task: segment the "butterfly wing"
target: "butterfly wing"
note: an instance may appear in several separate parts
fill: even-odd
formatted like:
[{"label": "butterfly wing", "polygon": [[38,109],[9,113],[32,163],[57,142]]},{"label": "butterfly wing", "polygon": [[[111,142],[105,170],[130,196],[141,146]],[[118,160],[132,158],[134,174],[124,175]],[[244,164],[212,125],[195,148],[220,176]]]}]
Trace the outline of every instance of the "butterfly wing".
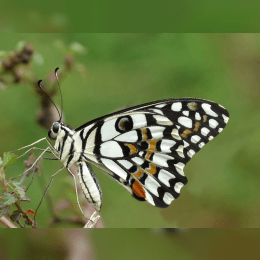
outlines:
[{"label": "butterfly wing", "polygon": [[183,170],[185,165],[192,157],[196,153],[207,143],[215,137],[222,131],[229,119],[229,115],[226,109],[220,105],[210,101],[200,99],[188,98],[182,99],[171,99],[154,102],[119,111],[90,122],[76,129],[76,133],[81,137],[82,143],[82,148],[84,159],[94,164],[113,177],[119,183],[123,186],[138,200],[146,200],[151,204],[158,207],[164,208],[169,206],[171,202],[179,196],[181,188],[187,183],[187,179],[184,174]]}]

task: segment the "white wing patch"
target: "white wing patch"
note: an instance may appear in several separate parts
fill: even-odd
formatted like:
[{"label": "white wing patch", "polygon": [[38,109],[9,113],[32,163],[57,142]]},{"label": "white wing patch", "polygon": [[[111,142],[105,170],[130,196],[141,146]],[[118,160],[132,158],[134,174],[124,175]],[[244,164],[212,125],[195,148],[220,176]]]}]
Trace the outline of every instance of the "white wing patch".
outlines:
[{"label": "white wing patch", "polygon": [[208,128],[204,127],[201,129],[201,133],[203,136],[207,136],[210,131]]},{"label": "white wing patch", "polygon": [[164,195],[163,200],[168,206],[174,199],[174,198],[170,193],[166,192]]},{"label": "white wing patch", "polygon": [[176,143],[174,140],[163,139],[161,143],[161,148],[162,152],[169,153],[173,152],[170,150]]},{"label": "white wing patch", "polygon": [[126,160],[118,160],[119,163],[127,169],[130,169],[133,165],[133,164]]},{"label": "white wing patch", "polygon": [[186,110],[182,112],[182,114],[188,117],[189,115],[189,111],[186,111]]},{"label": "white wing patch", "polygon": [[144,162],[144,160],[138,157],[135,157],[131,158],[132,161],[139,165],[143,164]]},{"label": "white wing patch", "polygon": [[181,137],[179,135],[178,129],[172,129],[172,130],[171,134],[173,138],[177,140],[181,140]]},{"label": "white wing patch", "polygon": [[168,187],[170,187],[170,185],[169,181],[172,179],[176,178],[173,174],[163,169],[162,168],[159,172],[158,177],[158,179]]},{"label": "white wing patch", "polygon": [[229,120],[229,117],[228,117],[223,114],[222,117],[223,115],[224,121],[226,124],[227,124]]},{"label": "white wing patch", "polygon": [[136,131],[134,130],[127,132],[116,137],[115,139],[116,141],[127,142],[137,142],[138,140],[138,136]]},{"label": "white wing patch", "polygon": [[179,182],[177,182],[174,187],[174,190],[178,193],[180,193],[181,188],[184,186],[183,183]]},{"label": "white wing patch", "polygon": [[117,175],[124,180],[128,179],[127,178],[127,172],[126,172],[113,161],[113,160],[102,158],[101,160],[102,162],[106,167]]},{"label": "white wing patch", "polygon": [[159,197],[159,195],[157,189],[162,186],[155,180],[150,176],[148,175],[145,181],[145,185],[144,185],[146,189],[150,189],[148,190],[153,193],[155,196]]},{"label": "white wing patch", "polygon": [[218,116],[213,110],[212,112],[211,105],[210,104],[204,103],[201,105],[206,114],[214,117],[218,117]]},{"label": "white wing patch", "polygon": [[163,132],[165,129],[165,127],[158,126],[154,126],[152,127],[147,128],[150,130],[153,140],[154,139],[158,139],[163,138]]},{"label": "white wing patch", "polygon": [[167,167],[169,166],[167,162],[169,160],[174,160],[174,158],[168,155],[159,153],[155,153],[152,160],[155,164],[160,166]]},{"label": "white wing patch", "polygon": [[192,120],[189,118],[181,116],[181,117],[178,118],[178,122],[185,127],[190,128],[192,127]]},{"label": "white wing patch", "polygon": [[177,112],[181,111],[182,107],[182,103],[180,102],[175,102],[177,103],[173,103],[171,107],[172,110],[176,112]]},{"label": "white wing patch", "polygon": [[83,139],[85,139],[87,134],[91,128],[92,128],[94,124],[89,125],[88,127],[84,128],[83,133]]},{"label": "white wing patch", "polygon": [[157,123],[157,124],[162,125],[173,125],[173,122],[168,119],[167,117],[158,115],[154,115],[153,117],[154,117]]},{"label": "white wing patch", "polygon": [[209,121],[209,125],[210,127],[215,129],[218,125],[219,123],[214,119],[210,119]]},{"label": "white wing patch", "polygon": [[177,172],[183,176],[184,176],[184,174],[183,169],[185,165],[183,163],[179,162],[180,163],[174,164],[176,168]]},{"label": "white wing patch", "polygon": [[197,111],[195,114],[195,119],[199,121],[201,120],[201,117],[199,113]]},{"label": "white wing patch", "polygon": [[121,133],[117,131],[114,126],[115,126],[115,121],[116,123],[117,118],[110,120],[105,122],[101,128],[101,135],[102,141],[106,141],[111,139],[120,134]]},{"label": "white wing patch", "polygon": [[155,107],[160,108],[162,108],[166,106],[166,104],[158,104],[160,105],[156,105]]},{"label": "white wing patch", "polygon": [[100,147],[100,152],[102,156],[114,158],[119,157],[123,157],[124,155],[120,146],[117,141],[108,141],[103,143],[102,143]]},{"label": "white wing patch", "polygon": [[191,137],[191,142],[193,142],[195,144],[200,141],[201,137],[197,135],[195,135]]},{"label": "white wing patch", "polygon": [[162,111],[158,109],[150,109],[148,110],[158,114],[164,115]]},{"label": "white wing patch", "polygon": [[147,125],[146,118],[144,114],[142,114],[138,113],[138,114],[131,115],[131,117],[133,121],[134,125],[133,127],[134,129],[144,127]]},{"label": "white wing patch", "polygon": [[189,150],[188,151],[188,155],[191,159],[195,153],[195,151],[191,149]]}]

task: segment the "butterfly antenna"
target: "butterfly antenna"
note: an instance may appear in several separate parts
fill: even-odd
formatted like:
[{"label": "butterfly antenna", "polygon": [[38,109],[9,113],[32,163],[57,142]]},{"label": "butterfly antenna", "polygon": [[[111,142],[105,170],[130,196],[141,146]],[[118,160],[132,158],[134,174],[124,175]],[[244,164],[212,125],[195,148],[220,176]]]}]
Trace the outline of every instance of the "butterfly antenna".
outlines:
[{"label": "butterfly antenna", "polygon": [[55,104],[46,92],[45,92],[40,84],[42,80],[39,80],[38,83],[38,85],[41,89],[46,95],[48,98],[52,103],[55,107],[60,117],[61,120],[61,115],[56,105]]},{"label": "butterfly antenna", "polygon": [[56,77],[59,88],[61,99],[61,114],[59,122],[60,121],[61,122],[63,110],[63,100],[60,86],[58,78],[57,72],[59,68],[58,66],[55,70],[55,77]]}]

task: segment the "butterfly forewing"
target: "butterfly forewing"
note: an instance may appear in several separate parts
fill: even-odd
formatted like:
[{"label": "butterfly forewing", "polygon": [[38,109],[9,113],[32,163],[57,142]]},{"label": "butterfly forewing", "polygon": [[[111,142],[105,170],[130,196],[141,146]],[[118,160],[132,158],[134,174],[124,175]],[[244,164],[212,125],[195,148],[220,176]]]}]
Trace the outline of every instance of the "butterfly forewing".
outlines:
[{"label": "butterfly forewing", "polygon": [[[94,120],[76,129],[76,134],[81,140],[81,148],[84,158],[88,161],[94,164],[106,172],[129,191],[136,199],[148,201],[152,205],[163,208],[168,206],[174,199],[178,198],[181,188],[187,183],[187,179],[184,174],[183,169],[186,164],[191,158],[195,154],[207,143],[219,134],[225,126],[229,118],[227,110],[220,105],[210,101],[200,99],[188,98],[182,99],[173,99],[158,101],[122,110],[112,114]],[[96,192],[100,190],[99,183],[97,186]]]}]

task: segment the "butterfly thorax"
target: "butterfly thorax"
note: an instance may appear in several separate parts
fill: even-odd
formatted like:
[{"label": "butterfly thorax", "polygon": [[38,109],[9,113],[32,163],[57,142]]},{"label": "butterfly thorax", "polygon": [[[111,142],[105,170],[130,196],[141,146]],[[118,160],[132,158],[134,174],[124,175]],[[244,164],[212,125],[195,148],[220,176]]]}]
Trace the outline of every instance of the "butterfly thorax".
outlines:
[{"label": "butterfly thorax", "polygon": [[79,159],[79,155],[75,149],[75,144],[74,146],[75,141],[74,136],[75,130],[71,129],[67,126],[66,126],[61,123],[60,125],[60,129],[57,135],[54,147],[59,154],[61,162],[62,162],[65,167],[69,168]]}]

